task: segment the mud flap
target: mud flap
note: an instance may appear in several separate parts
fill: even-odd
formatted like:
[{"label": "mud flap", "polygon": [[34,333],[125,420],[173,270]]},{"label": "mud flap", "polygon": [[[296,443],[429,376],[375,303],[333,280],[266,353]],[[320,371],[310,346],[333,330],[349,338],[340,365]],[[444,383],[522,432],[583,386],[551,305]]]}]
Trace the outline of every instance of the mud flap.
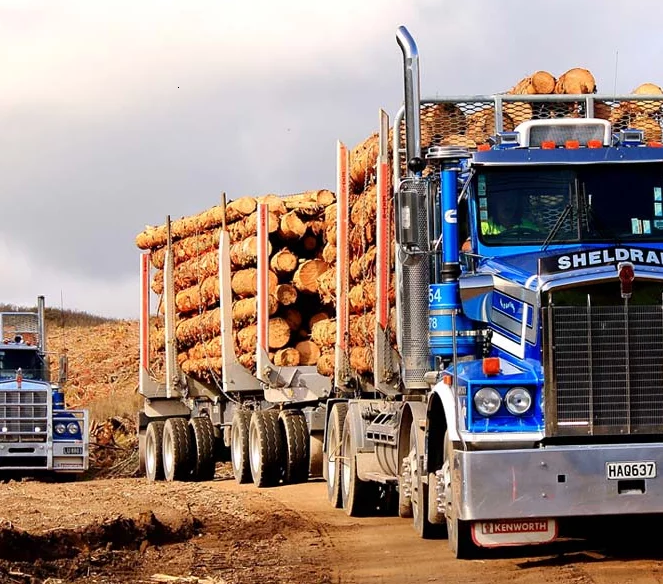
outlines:
[{"label": "mud flap", "polygon": [[534,519],[504,519],[489,521],[476,521],[472,523],[471,534],[475,545],[488,548],[492,547],[539,544],[549,543],[555,540],[558,534],[558,527],[555,519],[536,518]]}]

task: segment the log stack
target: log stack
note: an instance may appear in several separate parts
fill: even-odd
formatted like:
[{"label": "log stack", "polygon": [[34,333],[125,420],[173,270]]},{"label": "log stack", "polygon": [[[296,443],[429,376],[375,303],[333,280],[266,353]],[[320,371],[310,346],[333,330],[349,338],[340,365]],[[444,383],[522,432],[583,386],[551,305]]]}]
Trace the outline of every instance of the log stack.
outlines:
[{"label": "log stack", "polygon": [[[321,300],[317,284],[319,277],[329,270],[329,265],[323,258],[329,237],[335,233],[334,225],[327,222],[335,202],[335,194],[325,189],[284,196],[241,197],[228,203],[225,207],[218,205],[200,213],[171,222],[170,227],[173,252],[178,362],[184,372],[209,383],[221,374],[220,302],[218,245],[220,229],[224,222],[230,237],[232,308],[234,350],[240,362],[254,372],[257,335],[257,203],[267,203],[269,211],[268,221],[270,266],[269,279],[269,357],[276,366],[316,365],[321,351],[310,338],[312,320],[327,307]],[[163,294],[165,253],[169,227],[165,224],[157,227],[149,226],[135,238],[139,249],[150,251],[153,270],[151,288],[158,295]],[[163,350],[163,343],[156,349]]]}]

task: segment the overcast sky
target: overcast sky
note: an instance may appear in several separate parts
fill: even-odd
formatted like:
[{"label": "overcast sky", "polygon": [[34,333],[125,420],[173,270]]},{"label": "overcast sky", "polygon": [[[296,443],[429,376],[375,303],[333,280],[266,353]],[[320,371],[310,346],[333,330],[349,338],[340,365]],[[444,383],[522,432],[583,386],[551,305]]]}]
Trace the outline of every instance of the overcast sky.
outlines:
[{"label": "overcast sky", "polygon": [[0,302],[34,306],[36,295],[45,294],[47,305],[121,318],[138,318],[139,252],[134,238],[145,227],[199,212],[218,203],[222,190],[231,197],[335,188],[335,145],[338,138],[351,148],[377,129],[377,111],[382,106],[393,116],[402,100],[402,59],[394,34],[399,25],[407,26],[419,47],[422,96],[484,94],[507,90],[521,78],[543,68],[557,76],[574,66],[586,67],[595,74],[599,93],[627,93],[644,81],[663,85],[663,1],[630,0],[628,5],[596,0],[537,2],[530,0],[336,0],[332,2],[301,0],[0,0],[0,276],[2,283]]}]

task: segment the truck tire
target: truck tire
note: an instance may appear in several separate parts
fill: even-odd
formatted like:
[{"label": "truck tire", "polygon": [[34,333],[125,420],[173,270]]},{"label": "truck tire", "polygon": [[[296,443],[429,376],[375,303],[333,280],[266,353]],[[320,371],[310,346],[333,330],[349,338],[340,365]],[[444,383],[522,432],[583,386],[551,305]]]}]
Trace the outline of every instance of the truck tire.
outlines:
[{"label": "truck tire", "polygon": [[376,489],[373,489],[373,484],[362,480],[358,477],[357,470],[357,454],[354,436],[350,424],[346,423],[344,426],[342,438],[340,466],[340,481],[341,487],[343,508],[348,516],[355,517],[365,516],[371,505],[371,493],[377,494]]},{"label": "truck tire", "polygon": [[176,481],[185,480],[190,477],[191,469],[191,463],[192,443],[190,431],[187,420],[183,418],[170,418],[164,423],[163,436],[163,463],[165,479],[168,481]]},{"label": "truck tire", "polygon": [[408,455],[401,463],[401,467],[398,478],[398,516],[402,518],[412,518],[411,480],[410,458]]},{"label": "truck tire", "polygon": [[230,446],[231,454],[231,460],[234,477],[239,484],[245,484],[251,482],[251,472],[249,460],[249,428],[252,412],[248,410],[237,409],[233,416],[231,430],[231,442]]},{"label": "truck tire", "polygon": [[286,483],[292,484],[305,482],[308,480],[310,459],[309,442],[310,439],[306,419],[303,413],[299,410],[284,410],[279,415],[280,421],[283,428],[283,434],[285,438],[285,468],[284,479]]},{"label": "truck tire", "polygon": [[213,480],[215,472],[215,458],[214,454],[215,442],[214,427],[210,419],[207,416],[193,417],[189,422],[193,438],[192,475],[193,480],[204,481]]},{"label": "truck tire", "polygon": [[257,410],[252,413],[249,429],[249,436],[250,466],[254,484],[258,487],[268,487],[277,485],[283,474],[284,450],[281,428],[279,422],[279,412],[275,410]]},{"label": "truck tire", "polygon": [[164,421],[153,421],[148,424],[145,437],[145,471],[148,481],[152,482],[164,479],[163,454],[163,441]]},{"label": "truck tire", "polygon": [[455,511],[455,506],[453,500],[453,492],[451,472],[451,461],[452,445],[447,432],[445,433],[444,442],[444,459],[442,471],[445,495],[445,506],[446,528],[449,546],[452,553],[458,559],[470,559],[475,557],[477,549],[474,544],[471,535],[470,523],[459,519]]},{"label": "truck tire", "polygon": [[418,430],[415,423],[412,423],[410,430],[410,455],[412,515],[415,532],[422,538],[429,539],[442,537],[443,533],[442,526],[430,523],[428,519],[428,485],[424,483],[421,471],[421,464],[423,455],[417,435]]},{"label": "truck tire", "polygon": [[146,432],[146,428],[143,428],[138,431],[138,471],[140,475],[144,475],[146,471],[145,464],[145,450]]},{"label": "truck tire", "polygon": [[345,419],[347,415],[348,407],[346,402],[337,402],[332,407],[327,424],[327,447],[324,454],[324,464],[326,468],[326,474],[328,498],[333,507],[338,508],[342,508],[343,504],[341,487],[340,456]]},{"label": "truck tire", "polygon": [[323,477],[323,471],[324,467],[323,460],[323,448],[324,432],[319,431],[310,433],[309,449],[310,453],[309,476],[312,478],[319,478]]}]

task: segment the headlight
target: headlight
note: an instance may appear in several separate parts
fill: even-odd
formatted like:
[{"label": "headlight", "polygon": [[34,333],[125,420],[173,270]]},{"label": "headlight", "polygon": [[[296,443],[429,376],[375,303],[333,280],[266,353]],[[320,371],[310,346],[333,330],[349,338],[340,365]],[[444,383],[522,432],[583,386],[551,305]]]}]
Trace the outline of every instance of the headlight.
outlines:
[{"label": "headlight", "polygon": [[57,423],[54,427],[55,432],[60,435],[64,434],[66,432],[66,428],[65,424],[61,423]]},{"label": "headlight", "polygon": [[485,387],[478,390],[474,396],[474,404],[480,414],[484,416],[492,416],[499,410],[502,400],[498,391],[489,387]]},{"label": "headlight", "polygon": [[532,398],[530,392],[523,387],[514,387],[506,393],[504,401],[509,412],[515,415],[522,415],[530,409],[532,402]]},{"label": "headlight", "polygon": [[80,432],[80,428],[78,424],[73,422],[72,422],[67,425],[67,432],[70,434],[76,434]]}]

